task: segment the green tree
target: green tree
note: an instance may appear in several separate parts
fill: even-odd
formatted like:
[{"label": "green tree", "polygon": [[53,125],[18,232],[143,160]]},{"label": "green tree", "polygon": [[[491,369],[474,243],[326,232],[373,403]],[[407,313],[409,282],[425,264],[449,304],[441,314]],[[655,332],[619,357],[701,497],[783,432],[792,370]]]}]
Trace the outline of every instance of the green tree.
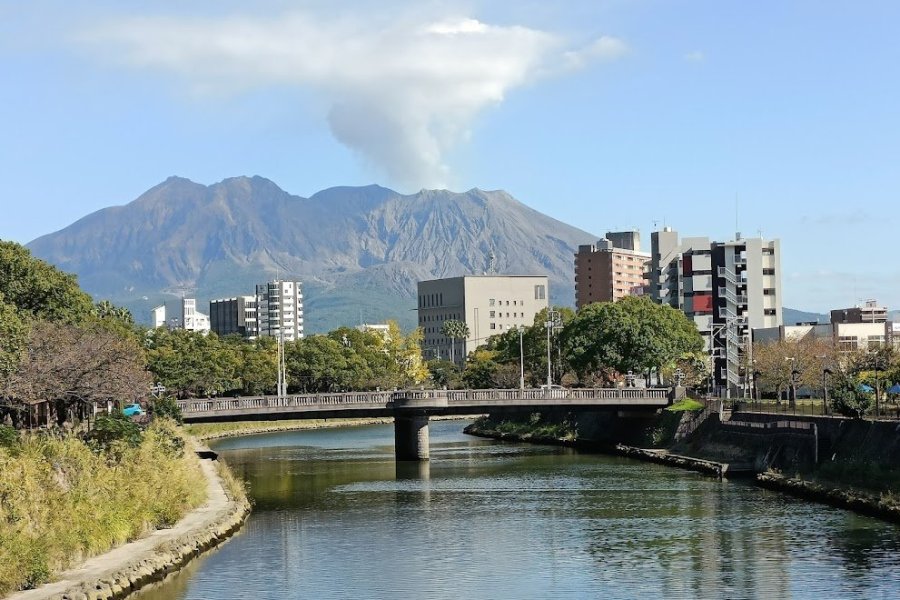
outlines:
[{"label": "green tree", "polygon": [[596,303],[584,306],[562,332],[563,344],[571,365],[582,381],[597,376],[608,380],[629,371],[643,373],[648,380],[653,372],[660,373],[662,369],[686,354],[701,352],[703,341],[694,323],[681,312],[669,306],[656,304],[644,297],[627,297],[615,303]]},{"label": "green tree", "polygon": [[212,333],[207,335],[185,330],[175,330],[171,331],[162,328],[149,331],[146,339],[148,365],[156,381],[163,384],[169,391],[179,397],[214,395],[240,388],[240,382],[238,377],[239,357],[232,346],[222,342],[218,336]]},{"label": "green tree", "polygon": [[837,414],[858,419],[866,415],[872,407],[874,398],[873,393],[863,391],[859,380],[852,374],[840,370],[832,379],[831,395],[832,407]]},{"label": "green tree", "polygon": [[427,362],[427,366],[433,383],[437,388],[445,387],[449,389],[458,389],[463,387],[462,377],[462,373],[458,365],[448,360],[442,359],[435,359]]},{"label": "green tree", "polygon": [[456,362],[455,353],[455,341],[458,339],[466,339],[470,333],[468,326],[464,321],[449,319],[451,320],[444,321],[440,330],[441,334],[451,339],[451,362]]},{"label": "green tree", "polygon": [[27,343],[29,327],[28,322],[22,318],[14,306],[6,303],[2,292],[0,292],[0,389],[7,378],[16,370]]},{"label": "green tree", "polygon": [[40,318],[68,323],[80,323],[93,314],[94,308],[92,298],[80,289],[75,276],[63,272],[47,263],[32,256],[29,250],[14,242],[0,241],[0,291],[4,296],[6,302],[13,305],[20,311]]},{"label": "green tree", "polygon": [[356,388],[361,380],[365,380],[367,367],[364,360],[350,348],[327,336],[315,335],[285,344],[285,356],[289,387],[304,393],[334,392]]}]

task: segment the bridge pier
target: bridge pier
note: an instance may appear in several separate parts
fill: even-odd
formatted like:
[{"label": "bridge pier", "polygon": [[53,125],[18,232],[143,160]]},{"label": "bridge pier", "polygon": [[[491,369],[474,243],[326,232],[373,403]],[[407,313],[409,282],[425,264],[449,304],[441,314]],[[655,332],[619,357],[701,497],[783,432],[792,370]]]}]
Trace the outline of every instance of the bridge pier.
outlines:
[{"label": "bridge pier", "polygon": [[394,421],[395,435],[395,456],[397,461],[429,461],[429,431],[428,427],[429,417],[425,415],[411,415],[397,414]]}]

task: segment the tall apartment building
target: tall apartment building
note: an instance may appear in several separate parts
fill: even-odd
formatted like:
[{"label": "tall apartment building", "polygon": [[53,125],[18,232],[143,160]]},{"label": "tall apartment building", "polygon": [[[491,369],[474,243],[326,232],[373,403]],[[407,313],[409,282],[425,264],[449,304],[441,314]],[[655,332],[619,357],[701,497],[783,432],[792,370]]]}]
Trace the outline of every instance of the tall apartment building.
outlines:
[{"label": "tall apartment building", "polygon": [[283,336],[284,341],[293,341],[303,337],[303,299],[301,281],[277,280],[256,286],[258,334],[262,336],[278,337]]},{"label": "tall apartment building", "polygon": [[605,237],[595,244],[580,245],[575,256],[575,285],[576,309],[591,303],[615,301],[629,295],[642,294],[645,286],[645,267],[650,258],[649,254],[640,252],[640,235],[636,230],[626,232],[608,232]]},{"label": "tall apartment building", "polygon": [[[457,364],[462,365],[468,353],[492,335],[499,334],[511,329],[532,325],[536,314],[549,306],[549,286],[547,276],[518,276],[485,275],[481,276],[466,276],[418,282],[418,324],[423,330],[423,354],[426,359],[441,358],[450,359],[453,346],[453,358]],[[467,339],[452,341],[441,333],[442,324],[448,320],[458,320],[466,323],[470,332]]]},{"label": "tall apartment building", "polygon": [[760,238],[740,238],[726,242],[710,242],[708,238],[700,237],[679,239],[677,232],[668,227],[651,235],[651,263],[647,278],[652,299],[681,310],[694,321],[706,341],[707,349],[712,357],[714,385],[729,396],[749,389],[749,379],[741,364],[750,348],[750,329],[776,327],[782,325],[780,259],[780,245],[778,240],[767,241]]},{"label": "tall apartment building", "polygon": [[219,299],[210,301],[209,313],[211,330],[221,336],[237,334],[249,339],[255,339],[259,334],[257,319],[257,296],[239,296],[234,298]]}]

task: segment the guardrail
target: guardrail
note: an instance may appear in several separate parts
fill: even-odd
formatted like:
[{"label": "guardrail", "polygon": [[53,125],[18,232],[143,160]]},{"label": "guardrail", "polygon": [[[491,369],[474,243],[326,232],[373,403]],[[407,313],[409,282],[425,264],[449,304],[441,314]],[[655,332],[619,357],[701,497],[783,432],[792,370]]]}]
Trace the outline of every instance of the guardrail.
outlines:
[{"label": "guardrail", "polygon": [[666,388],[598,388],[552,389],[530,388],[524,389],[450,390],[399,390],[393,391],[299,394],[283,396],[264,396],[225,398],[211,398],[179,400],[178,405],[184,414],[203,413],[226,411],[243,411],[255,409],[273,409],[315,407],[349,407],[365,405],[388,408],[397,400],[422,400],[447,398],[449,405],[496,401],[528,401],[557,400],[592,401],[608,400],[615,401],[653,400],[668,401],[670,389]]}]

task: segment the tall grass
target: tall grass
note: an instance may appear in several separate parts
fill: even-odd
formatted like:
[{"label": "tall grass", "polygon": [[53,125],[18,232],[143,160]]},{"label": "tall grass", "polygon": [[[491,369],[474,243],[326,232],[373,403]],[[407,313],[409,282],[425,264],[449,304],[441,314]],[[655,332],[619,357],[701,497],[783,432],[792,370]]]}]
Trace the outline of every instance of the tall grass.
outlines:
[{"label": "tall grass", "polygon": [[76,436],[57,437],[46,434],[22,434],[14,443],[0,445],[0,595],[38,585],[50,579],[52,575],[84,559],[136,538],[155,528],[170,526],[188,511],[205,501],[206,483],[197,461],[185,452],[177,428],[169,420],[157,420],[145,432],[137,446],[118,443],[102,451],[93,450]]}]

